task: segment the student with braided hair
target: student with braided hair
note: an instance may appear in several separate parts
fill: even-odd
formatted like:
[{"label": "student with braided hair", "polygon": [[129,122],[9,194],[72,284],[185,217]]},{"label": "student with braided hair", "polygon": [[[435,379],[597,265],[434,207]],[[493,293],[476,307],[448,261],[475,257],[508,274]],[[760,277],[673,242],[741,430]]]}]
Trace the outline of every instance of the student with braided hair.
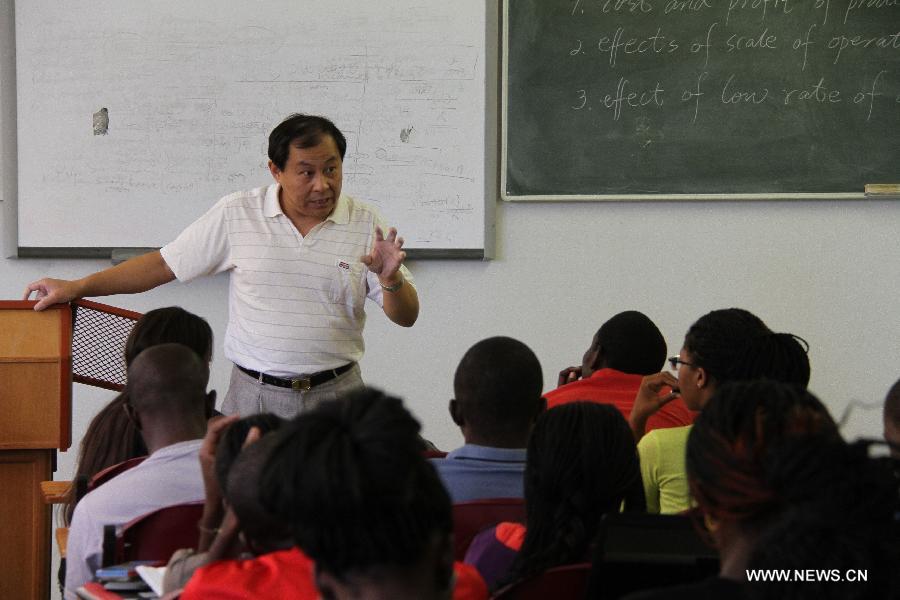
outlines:
[{"label": "student with braided hair", "polygon": [[473,568],[453,562],[451,502],[432,465],[423,456],[418,423],[402,405],[400,400],[368,388],[336,401],[328,402],[298,417],[279,432],[261,480],[261,500],[268,510],[288,525],[306,567],[280,573],[282,579],[293,583],[290,593],[278,598],[339,600],[358,598],[402,600],[487,600],[487,587]]},{"label": "student with braided hair", "polygon": [[[887,589],[897,562],[895,512],[897,505],[897,487],[888,470],[844,442],[826,408],[816,397],[794,385],[763,380],[729,384],[719,389],[696,420],[687,445],[687,469],[692,495],[721,556],[720,576],[700,583],[633,594],[628,600],[741,598],[892,598]],[[833,582],[747,582],[749,568],[800,570],[824,570],[869,569],[874,585],[841,586]]]},{"label": "student with braided hair", "polygon": [[[669,400],[680,395],[688,409],[700,411],[718,387],[729,381],[770,376],[776,377],[788,368],[772,364],[770,359],[759,358],[761,354],[770,354],[772,345],[798,343],[793,339],[773,339],[769,345],[762,344],[763,337],[772,333],[759,318],[744,309],[731,308],[711,311],[699,319],[688,330],[680,354],[668,359],[678,374],[662,373],[644,378],[632,412],[630,423],[637,439],[648,512],[670,514],[688,510],[690,503],[684,465],[684,449],[691,426],[654,430],[643,436],[645,420]],[[659,396],[666,386],[673,392],[666,396]],[[805,386],[809,376],[807,365],[805,380],[796,382]]]},{"label": "student with braided hair", "polygon": [[643,510],[644,504],[637,454],[633,437],[625,419],[613,405],[585,402],[574,402],[557,407],[540,415],[528,444],[525,475],[526,524],[502,523],[477,535],[465,556],[465,562],[474,565],[493,589],[533,576],[553,567],[587,561],[603,515],[620,509],[624,500],[626,510]]}]

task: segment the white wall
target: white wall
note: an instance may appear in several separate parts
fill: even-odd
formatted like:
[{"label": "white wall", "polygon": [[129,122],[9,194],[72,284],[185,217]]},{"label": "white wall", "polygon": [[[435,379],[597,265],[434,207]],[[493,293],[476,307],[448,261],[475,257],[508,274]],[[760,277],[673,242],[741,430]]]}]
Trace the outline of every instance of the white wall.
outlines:
[{"label": "white wall", "polygon": [[[497,259],[489,262],[421,261],[410,264],[420,291],[422,310],[418,325],[408,330],[393,326],[372,307],[366,333],[368,347],[363,369],[365,380],[403,397],[423,423],[425,435],[443,448],[454,448],[461,440],[446,414],[454,367],[467,347],[486,336],[502,334],[520,338],[535,350],[544,368],[545,389],[552,389],[558,369],[578,362],[595,329],[609,316],[624,309],[640,309],[654,319],[668,340],[670,353],[677,352],[686,329],[699,316],[712,309],[739,305],[756,313],[774,329],[791,331],[810,341],[813,372],[811,386],[838,417],[852,399],[879,407],[855,412],[844,430],[848,437],[881,435],[880,404],[890,384],[900,376],[900,201],[849,202],[499,204],[497,212]],[[224,394],[229,367],[220,350],[227,312],[225,276],[185,285],[175,283],[139,296],[106,298],[105,302],[140,311],[175,303],[208,319],[218,336],[211,385]],[[15,174],[11,96],[11,37],[6,35],[12,0],[0,0],[0,169],[0,246],[8,257],[15,246]],[[0,299],[19,299],[25,284],[42,276],[77,277],[109,265],[103,261],[0,258]],[[94,414],[113,394],[76,384],[74,392],[73,438],[77,441]],[[58,479],[71,477],[74,451],[60,453]]]}]

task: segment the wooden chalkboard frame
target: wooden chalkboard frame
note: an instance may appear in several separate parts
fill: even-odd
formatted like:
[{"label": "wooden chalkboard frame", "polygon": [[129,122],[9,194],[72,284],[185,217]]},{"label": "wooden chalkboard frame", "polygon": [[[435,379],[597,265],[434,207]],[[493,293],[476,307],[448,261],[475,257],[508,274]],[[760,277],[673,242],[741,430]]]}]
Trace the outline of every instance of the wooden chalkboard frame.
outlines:
[{"label": "wooden chalkboard frame", "polygon": [[[580,201],[753,201],[779,200],[806,201],[827,200],[863,200],[875,196],[886,198],[896,198],[898,194],[872,194],[867,192],[868,181],[858,191],[824,192],[800,192],[706,193],[628,193],[620,194],[600,193],[578,194],[522,194],[510,193],[508,184],[509,160],[508,134],[510,125],[509,118],[510,5],[515,0],[502,0],[502,26],[501,41],[502,45],[500,86],[501,90],[500,151],[500,187],[502,201],[559,201],[563,202]],[[893,188],[900,187],[894,183]]]}]

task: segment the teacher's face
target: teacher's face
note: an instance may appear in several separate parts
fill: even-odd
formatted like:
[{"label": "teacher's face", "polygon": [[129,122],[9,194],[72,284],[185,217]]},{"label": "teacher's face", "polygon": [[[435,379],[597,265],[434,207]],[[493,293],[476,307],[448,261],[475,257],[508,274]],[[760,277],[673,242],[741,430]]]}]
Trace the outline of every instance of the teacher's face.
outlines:
[{"label": "teacher's face", "polygon": [[280,200],[282,209],[289,218],[322,221],[331,214],[341,193],[342,177],[342,161],[337,147],[330,135],[323,135],[318,145],[302,149],[291,144],[284,170],[280,169],[270,161],[269,168],[274,178],[281,186]]}]

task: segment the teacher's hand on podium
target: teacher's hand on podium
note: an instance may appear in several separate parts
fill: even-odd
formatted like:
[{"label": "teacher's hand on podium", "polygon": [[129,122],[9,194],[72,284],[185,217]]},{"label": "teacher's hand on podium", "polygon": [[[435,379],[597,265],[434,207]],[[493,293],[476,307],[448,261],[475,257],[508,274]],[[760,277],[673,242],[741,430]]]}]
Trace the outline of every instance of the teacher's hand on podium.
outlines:
[{"label": "teacher's hand on podium", "polygon": [[34,306],[35,310],[41,310],[57,303],[63,303],[89,296],[103,296],[126,293],[139,293],[152,289],[176,278],[158,250],[135,257],[115,266],[77,280],[67,280],[44,278],[29,284],[25,291],[24,300],[28,300],[32,292],[36,292],[38,303]]},{"label": "teacher's hand on podium", "polygon": [[37,281],[30,283],[26,288],[23,300],[28,300],[32,293],[36,292],[36,300],[39,300],[33,309],[40,311],[54,304],[61,303],[66,303],[81,297],[80,292],[80,288],[77,282],[65,280],[48,278],[44,278]]}]

